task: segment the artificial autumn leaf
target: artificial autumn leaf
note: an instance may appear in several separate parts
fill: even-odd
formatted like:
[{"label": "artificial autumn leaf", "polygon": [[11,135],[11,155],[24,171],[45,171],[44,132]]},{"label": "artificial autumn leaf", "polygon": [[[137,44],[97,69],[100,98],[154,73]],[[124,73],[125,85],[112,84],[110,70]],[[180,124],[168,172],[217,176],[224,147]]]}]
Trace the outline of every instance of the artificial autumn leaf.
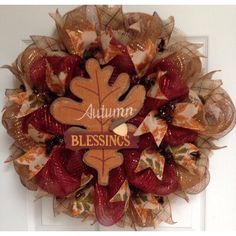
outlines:
[{"label": "artificial autumn leaf", "polygon": [[[104,31],[105,32],[101,32],[100,41],[101,39],[101,44],[103,51],[103,59],[104,63],[107,63],[117,56],[122,55],[123,55],[122,50],[123,49],[124,51],[125,47],[120,47],[120,44],[117,45],[112,44],[113,34],[113,32],[109,31],[108,32]],[[119,45],[119,47],[117,46]]]},{"label": "artificial autumn leaf", "polygon": [[37,143],[45,143],[45,141],[46,141],[53,138],[54,136],[54,135],[47,133],[38,131],[31,123],[30,125],[29,123],[27,132],[30,137]]},{"label": "artificial autumn leaf", "polygon": [[190,143],[186,143],[183,145],[172,147],[171,146],[171,151],[173,155],[175,162],[182,166],[186,169],[192,174],[196,174],[197,168],[196,161],[192,155],[193,154],[198,152],[199,150],[196,146]]},{"label": "artificial autumn leaf", "polygon": [[20,93],[13,94],[9,96],[8,97],[9,101],[12,102],[13,102],[19,105],[22,105],[27,98],[28,97],[27,92],[18,92]]},{"label": "artificial autumn leaf", "polygon": [[155,150],[151,148],[146,148],[141,154],[139,162],[137,167],[134,172],[138,172],[148,168],[151,168],[156,175],[159,180],[163,180],[162,179],[164,168],[165,158],[158,152]]},{"label": "artificial autumn leaf", "polygon": [[191,103],[198,105],[199,103],[202,107],[202,102],[200,98],[196,92],[194,90],[190,89],[189,92],[188,97]]},{"label": "artificial autumn leaf", "polygon": [[127,180],[125,180],[123,184],[121,186],[117,193],[110,199],[110,202],[124,201],[125,203],[125,209],[127,209],[131,193],[130,190],[129,185]]},{"label": "artificial autumn leaf", "polygon": [[10,153],[10,154],[6,160],[3,162],[6,163],[13,161],[18,158],[24,154],[24,152],[21,148],[20,149],[16,143],[13,143],[9,149]]},{"label": "artificial autumn leaf", "polygon": [[90,187],[82,190],[79,191],[81,191],[79,197],[74,199],[72,203],[71,212],[72,216],[75,217],[81,217],[86,214],[87,215],[94,215],[95,211],[94,213],[93,193],[94,189],[91,185]]},{"label": "artificial autumn leaf", "polygon": [[95,14],[96,8],[92,6],[82,6],[73,10],[69,12],[64,16],[62,17],[58,10],[54,13],[49,14],[54,20],[56,24],[59,37],[68,51],[72,54],[76,54],[82,56],[85,49],[94,43],[97,43],[97,36],[95,26],[96,22],[93,17],[96,13]]},{"label": "artificial autumn leaf", "polygon": [[36,146],[31,149],[23,155],[16,159],[16,163],[23,165],[28,167],[28,179],[30,179],[36,175],[44,166],[47,163],[48,159],[47,155],[46,154],[46,150],[44,146],[39,146],[41,145],[37,146]]},{"label": "artificial autumn leaf", "polygon": [[[61,123],[85,127],[87,131],[101,132],[101,133],[109,131],[113,122],[119,124],[123,123],[136,115],[143,106],[145,91],[144,87],[140,85],[133,86],[132,88],[123,100],[119,101],[119,98],[126,92],[129,87],[129,76],[124,73],[120,74],[112,86],[108,84],[110,78],[113,72],[113,67],[107,66],[101,70],[99,63],[94,59],[89,59],[86,63],[86,69],[90,77],[88,80],[88,78],[78,77],[73,79],[70,84],[70,88],[73,94],[82,100],[81,103],[65,97],[56,99],[51,106],[51,112],[55,119]],[[107,185],[109,178],[109,171],[121,165],[123,161],[123,156],[115,150],[102,150],[89,150],[85,155],[83,160],[88,165],[94,168],[98,171],[98,180],[100,185]],[[102,115],[102,109],[106,109],[112,112],[112,115]],[[88,108],[92,108],[92,112],[88,112]],[[133,112],[124,112],[127,109]],[[122,111],[122,112],[117,112],[117,110]]]},{"label": "artificial autumn leaf", "polygon": [[47,85],[51,91],[60,96],[64,95],[65,91],[65,86],[67,75],[68,74],[62,71],[58,75],[54,74],[54,72],[48,62],[46,65],[46,81]]},{"label": "artificial autumn leaf", "polygon": [[158,213],[161,209],[161,205],[158,201],[157,197],[152,194],[148,193],[140,193],[134,196],[133,196],[130,202],[129,212],[130,210],[130,212],[136,220],[136,222],[139,226],[144,227],[151,227],[151,226],[155,227],[155,218]]},{"label": "artificial autumn leaf", "polygon": [[[203,109],[203,104],[197,101],[200,101],[195,99],[194,96],[193,92],[191,98],[193,103],[189,102],[176,103],[175,106],[173,114],[172,125],[188,129],[199,131],[204,131],[205,129],[202,123],[198,117],[201,113]],[[148,114],[142,122],[137,129],[134,134],[134,136],[139,136],[143,134],[151,132],[150,133],[152,134],[157,145],[158,146],[160,145],[166,133],[168,128],[168,124],[165,120],[158,117],[158,112],[154,110],[148,113]]]},{"label": "artificial autumn leaf", "polygon": [[154,43],[149,39],[147,39],[145,44],[142,50],[140,50],[131,46],[127,46],[127,49],[130,57],[138,74],[140,77],[144,75],[147,71],[149,67],[149,63],[151,63],[155,57],[156,55],[156,47]]},{"label": "artificial autumn leaf", "polygon": [[160,78],[167,72],[162,71],[158,71],[160,72],[157,72],[155,84],[151,87],[147,93],[147,96],[150,97],[157,99],[165,100],[169,100],[168,99],[163,93],[160,88],[159,83]]},{"label": "artificial autumn leaf", "polygon": [[78,55],[83,56],[84,51],[91,45],[96,43],[97,41],[97,36],[96,32],[95,27],[91,27],[91,28],[83,32],[81,31],[75,30],[77,31],[66,30],[67,33],[70,39],[71,44],[75,50]]},{"label": "artificial autumn leaf", "polygon": [[192,130],[203,131],[204,129],[203,125],[196,119],[194,117],[199,113],[200,113],[203,108],[204,107],[200,104],[196,104],[184,102],[182,103],[177,103],[175,106],[175,108],[173,118],[173,122],[172,120],[173,125],[178,126],[184,128],[190,129]]},{"label": "artificial autumn leaf", "polygon": [[139,136],[146,133],[151,132],[156,142],[157,146],[159,146],[164,136],[167,131],[168,126],[167,125],[165,120],[159,119],[154,115],[156,115],[155,111],[151,111],[145,118],[138,128],[137,129],[134,134],[134,136]]},{"label": "artificial autumn leaf", "polygon": [[124,55],[121,49],[122,47],[115,48],[111,42],[113,38],[122,44],[125,51],[127,50],[129,56],[138,75],[141,77],[145,74],[149,67],[149,65],[153,60],[155,58],[157,49],[156,48],[157,42],[160,37],[162,29],[161,20],[154,16],[149,16],[145,14],[138,14],[124,15],[121,7],[119,6],[112,7],[106,6],[97,6],[98,17],[101,29],[101,43],[103,48],[104,54],[104,58],[105,62],[107,62],[116,56],[121,54]]},{"label": "artificial autumn leaf", "polygon": [[25,92],[21,92],[13,94],[8,96],[10,102],[11,101],[15,103],[15,104],[20,105],[20,109],[17,115],[17,119],[18,118],[24,117],[36,110],[40,108],[44,103],[43,97],[34,93],[31,87],[25,82],[24,81],[24,85],[26,89],[26,91]]},{"label": "artificial autumn leaf", "polygon": [[159,223],[163,222],[170,224],[174,224],[175,223],[172,218],[171,204],[170,203],[168,197],[163,197],[163,204],[160,205],[159,211],[156,217],[157,223],[157,224],[161,224]]},{"label": "artificial autumn leaf", "polygon": [[93,201],[94,187],[90,186],[85,188],[79,189],[71,195],[66,197],[54,197],[53,200],[53,208],[54,214],[55,216],[61,214],[59,213],[64,213],[69,215],[73,217],[80,217],[85,219],[85,218],[94,216],[95,212],[94,211],[94,205]]}]

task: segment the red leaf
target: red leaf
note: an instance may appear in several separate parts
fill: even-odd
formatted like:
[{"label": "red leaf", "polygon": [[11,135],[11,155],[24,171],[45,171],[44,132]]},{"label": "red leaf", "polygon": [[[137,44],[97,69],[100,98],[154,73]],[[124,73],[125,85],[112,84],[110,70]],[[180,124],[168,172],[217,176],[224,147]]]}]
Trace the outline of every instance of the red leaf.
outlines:
[{"label": "red leaf", "polygon": [[168,125],[168,129],[164,137],[163,141],[169,144],[170,145],[180,145],[186,143],[191,143],[195,142],[198,136],[197,132],[195,132],[195,131],[183,128],[174,126],[172,125]]},{"label": "red leaf", "polygon": [[140,152],[136,150],[124,150],[123,153],[125,160],[125,165],[127,176],[128,181],[134,186],[139,189],[145,192],[150,193],[156,194],[162,196],[167,195],[176,191],[178,187],[178,181],[177,176],[174,165],[172,164],[167,164],[166,162],[164,169],[163,177],[162,181],[159,180],[151,169],[147,169],[137,173],[134,172],[138,164],[140,156]]}]

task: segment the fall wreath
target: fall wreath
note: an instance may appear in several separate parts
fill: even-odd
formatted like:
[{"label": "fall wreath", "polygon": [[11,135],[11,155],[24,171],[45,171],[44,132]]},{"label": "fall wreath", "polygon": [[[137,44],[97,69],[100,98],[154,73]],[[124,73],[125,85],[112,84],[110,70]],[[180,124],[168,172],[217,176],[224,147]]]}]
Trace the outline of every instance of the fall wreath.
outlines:
[{"label": "fall wreath", "polygon": [[208,158],[211,150],[219,148],[212,142],[228,133],[235,125],[235,108],[229,96],[221,87],[222,81],[211,79],[215,71],[205,74],[202,69],[201,54],[198,50],[202,45],[189,42],[174,27],[174,17],[162,20],[156,12],[152,15],[141,13],[123,13],[121,6],[81,6],[61,16],[58,11],[50,15],[56,21],[57,38],[42,36],[31,36],[32,44],[23,51],[12,65],[3,66],[11,71],[20,83],[18,88],[6,90],[7,102],[5,106],[2,121],[8,133],[14,140],[9,157],[6,162],[12,162],[24,186],[36,192],[38,198],[48,195],[54,196],[54,213],[63,212],[73,217],[93,219],[106,226],[117,224],[121,226],[142,227],[156,226],[162,222],[173,223],[168,195],[173,194],[188,200],[188,194],[196,194],[204,190],[209,181]]}]

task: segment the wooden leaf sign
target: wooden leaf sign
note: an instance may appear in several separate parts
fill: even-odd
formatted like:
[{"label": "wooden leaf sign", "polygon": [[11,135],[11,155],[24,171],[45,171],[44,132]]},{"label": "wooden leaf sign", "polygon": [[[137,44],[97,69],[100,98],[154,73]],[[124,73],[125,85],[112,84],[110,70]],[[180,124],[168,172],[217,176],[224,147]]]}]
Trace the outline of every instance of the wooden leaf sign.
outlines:
[{"label": "wooden leaf sign", "polygon": [[117,150],[106,150],[100,149],[102,150],[90,150],[86,152],[83,159],[85,163],[91,167],[92,167],[97,170],[98,174],[98,178],[99,184],[103,185],[107,185],[109,181],[109,174],[110,170],[119,166],[123,163],[123,158],[122,154],[117,152]]},{"label": "wooden leaf sign", "polygon": [[[56,99],[51,106],[51,113],[58,122],[65,124],[85,127],[87,131],[104,132],[109,131],[113,123],[120,124],[125,122],[136,115],[140,110],[142,108],[145,96],[145,90],[143,86],[139,85],[133,87],[122,101],[118,99],[128,90],[130,81],[128,74],[123,73],[118,76],[114,84],[111,87],[108,82],[113,72],[113,67],[107,66],[102,69],[96,59],[89,59],[86,63],[86,69],[90,77],[90,78],[77,77],[73,79],[70,85],[70,88],[73,94],[82,100],[82,102],[78,102],[72,99],[64,97]],[[94,168],[98,171],[98,180],[101,185],[107,185],[108,183],[110,170],[117,167],[123,163],[123,156],[115,150],[89,150],[85,155],[83,160],[88,165]]]}]

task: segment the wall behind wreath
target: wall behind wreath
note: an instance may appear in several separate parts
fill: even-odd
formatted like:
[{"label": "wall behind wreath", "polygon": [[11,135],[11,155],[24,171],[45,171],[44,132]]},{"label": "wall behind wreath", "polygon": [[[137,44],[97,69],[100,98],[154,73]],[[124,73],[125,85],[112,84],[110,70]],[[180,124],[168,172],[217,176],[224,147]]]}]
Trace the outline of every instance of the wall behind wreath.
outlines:
[{"label": "wall behind wreath", "polygon": [[[208,37],[208,71],[220,69],[223,70],[215,76],[224,82],[224,87],[236,105],[236,95],[235,74],[236,62],[235,58],[236,52],[236,29],[235,25],[236,19],[236,6],[124,6],[125,11],[141,11],[149,13],[157,11],[161,17],[165,18],[171,15],[175,16],[176,24],[178,28],[189,36],[204,36]],[[228,145],[227,149],[216,151],[210,163],[211,181],[206,192],[206,203],[205,230],[236,230],[236,173],[235,169],[236,165],[236,149],[234,145],[236,138],[236,130],[220,141],[220,145]],[[47,14],[53,12],[58,7],[62,13],[73,8],[74,6],[0,6],[0,65],[12,63],[22,49],[22,40],[28,39],[30,35],[39,34],[50,35],[53,31],[54,23]],[[20,184],[16,174],[12,167],[3,163],[8,155],[8,148],[11,144],[11,140],[7,135],[1,125],[0,127],[0,230],[27,230],[28,225],[27,216],[26,191]],[[0,70],[0,108],[4,103],[4,91],[6,87],[13,87],[13,82],[11,74],[4,70]]]}]

